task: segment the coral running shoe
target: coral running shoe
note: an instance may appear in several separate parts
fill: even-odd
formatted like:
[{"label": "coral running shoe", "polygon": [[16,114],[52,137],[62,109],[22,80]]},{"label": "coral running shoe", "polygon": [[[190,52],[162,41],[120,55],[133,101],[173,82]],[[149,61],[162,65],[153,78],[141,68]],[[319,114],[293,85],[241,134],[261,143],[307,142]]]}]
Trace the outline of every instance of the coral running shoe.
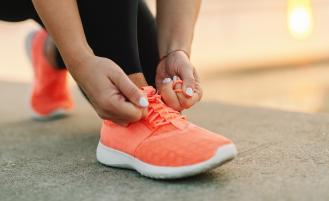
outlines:
[{"label": "coral running shoe", "polygon": [[49,63],[45,55],[45,44],[48,36],[47,32],[43,29],[40,30],[30,33],[26,41],[26,48],[33,67],[34,73],[34,81],[30,103],[33,114],[33,118],[37,120],[47,120],[60,117],[65,116],[69,110],[73,107],[73,103],[70,95],[68,90],[67,81],[67,69],[57,69]]},{"label": "coral running shoe", "polygon": [[178,112],[167,106],[163,103],[159,94],[157,94],[154,88],[149,86],[142,89],[147,96],[149,103],[147,116],[143,119],[137,122],[130,124],[126,127],[118,125],[110,121],[105,120],[102,125],[100,141],[97,148],[96,156],[98,161],[103,164],[114,167],[133,169],[145,176],[158,179],[170,179],[181,178],[195,175],[217,167],[232,159],[236,156],[237,152],[236,148],[232,141],[224,137],[199,127],[189,122],[186,118]]}]

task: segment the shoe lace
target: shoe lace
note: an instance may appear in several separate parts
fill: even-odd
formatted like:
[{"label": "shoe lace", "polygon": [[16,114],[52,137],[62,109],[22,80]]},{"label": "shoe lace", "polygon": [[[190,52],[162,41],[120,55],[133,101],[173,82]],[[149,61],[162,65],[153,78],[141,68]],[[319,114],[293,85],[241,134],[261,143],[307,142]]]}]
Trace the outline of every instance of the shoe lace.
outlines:
[{"label": "shoe lace", "polygon": [[161,96],[157,93],[153,95],[148,97],[149,105],[148,109],[148,113],[145,119],[152,127],[157,128],[171,123],[171,121],[179,119],[186,119],[186,116],[182,115],[177,111],[167,106],[162,102],[161,97]]}]

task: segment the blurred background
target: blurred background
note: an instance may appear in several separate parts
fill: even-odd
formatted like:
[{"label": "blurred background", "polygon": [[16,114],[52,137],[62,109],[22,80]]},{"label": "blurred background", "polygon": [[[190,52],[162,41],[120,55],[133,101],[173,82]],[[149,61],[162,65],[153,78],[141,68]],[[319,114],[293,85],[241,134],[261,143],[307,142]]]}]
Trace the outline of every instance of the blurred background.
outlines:
[{"label": "blurred background", "polygon": [[[200,74],[204,91],[204,100],[211,101],[219,101],[239,105],[257,106],[304,112],[329,112],[329,0],[268,0],[264,1],[258,0],[249,1],[239,0],[204,0],[202,6],[196,29],[192,53],[192,59]],[[13,24],[0,21],[0,82],[17,82],[30,83],[32,79],[32,71],[24,49],[24,40],[29,31],[38,27],[32,20]],[[153,12],[155,12],[155,0],[147,0]],[[76,85],[71,81],[72,86]]]}]

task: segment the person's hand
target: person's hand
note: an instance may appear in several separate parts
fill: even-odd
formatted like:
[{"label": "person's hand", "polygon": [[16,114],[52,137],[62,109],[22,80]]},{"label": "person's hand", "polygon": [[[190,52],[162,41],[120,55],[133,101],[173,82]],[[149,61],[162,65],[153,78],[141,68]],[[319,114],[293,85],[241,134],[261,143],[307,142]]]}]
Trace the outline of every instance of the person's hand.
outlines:
[{"label": "person's hand", "polygon": [[[156,78],[156,86],[160,93],[165,103],[169,106],[178,111],[189,108],[199,101],[202,96],[202,90],[199,81],[197,73],[194,67],[185,52],[181,51],[176,51],[171,53],[163,59],[160,62],[157,67]],[[176,81],[172,79],[176,76],[175,79],[182,79],[182,84],[178,83],[174,85],[172,84]]]},{"label": "person's hand", "polygon": [[140,120],[145,112],[144,108],[148,106],[148,102],[145,96],[120,68],[119,66],[109,59],[95,56],[90,56],[77,64],[76,66],[70,66],[69,69],[71,74],[85,93],[91,103],[100,117],[103,119],[108,119],[118,124],[123,125]]}]

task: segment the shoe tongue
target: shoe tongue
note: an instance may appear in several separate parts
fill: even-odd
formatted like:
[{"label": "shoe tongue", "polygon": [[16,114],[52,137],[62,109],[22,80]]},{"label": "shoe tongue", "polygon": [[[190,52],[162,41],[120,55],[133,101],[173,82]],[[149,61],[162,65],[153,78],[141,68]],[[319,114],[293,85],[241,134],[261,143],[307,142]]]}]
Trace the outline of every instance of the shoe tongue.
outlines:
[{"label": "shoe tongue", "polygon": [[156,92],[156,90],[151,86],[146,86],[141,88],[144,94],[148,96],[148,97],[153,96]]}]

